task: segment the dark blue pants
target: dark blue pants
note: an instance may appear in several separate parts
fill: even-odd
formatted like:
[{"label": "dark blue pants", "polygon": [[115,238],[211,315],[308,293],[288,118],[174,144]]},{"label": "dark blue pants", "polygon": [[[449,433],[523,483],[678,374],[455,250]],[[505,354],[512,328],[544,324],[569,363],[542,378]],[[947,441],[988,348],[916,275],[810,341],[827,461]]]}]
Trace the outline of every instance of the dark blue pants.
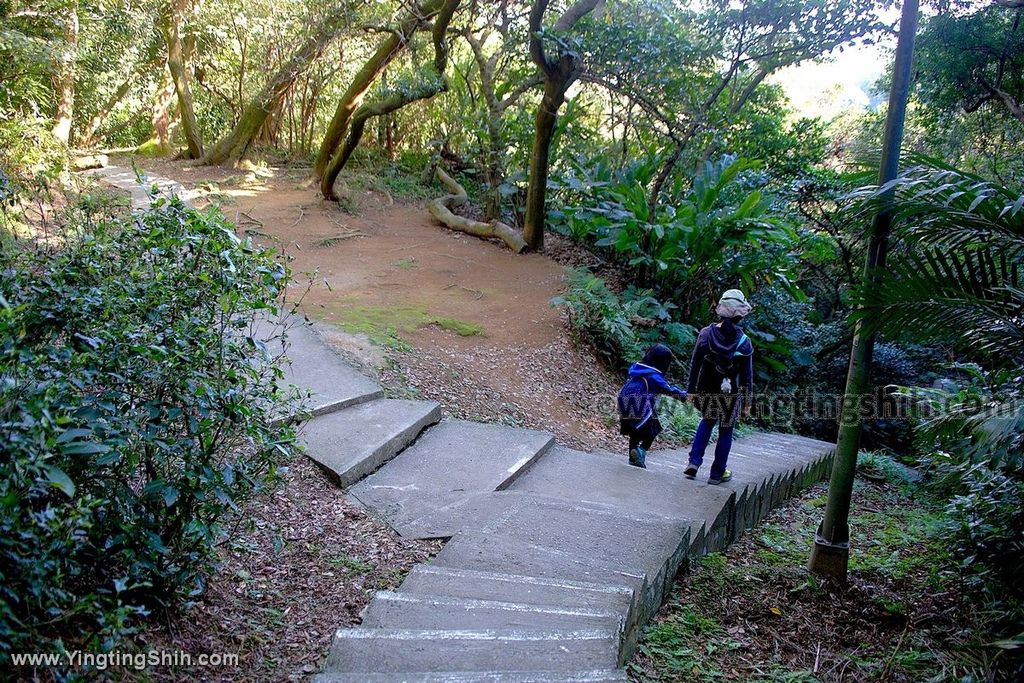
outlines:
[{"label": "dark blue pants", "polygon": [[[728,458],[732,443],[734,429],[732,423],[728,426],[719,425],[719,436],[715,449],[715,453],[709,477],[713,479],[721,478],[725,472]],[[696,467],[700,467],[714,427],[718,418],[703,418],[699,423],[689,455],[689,463]]]}]

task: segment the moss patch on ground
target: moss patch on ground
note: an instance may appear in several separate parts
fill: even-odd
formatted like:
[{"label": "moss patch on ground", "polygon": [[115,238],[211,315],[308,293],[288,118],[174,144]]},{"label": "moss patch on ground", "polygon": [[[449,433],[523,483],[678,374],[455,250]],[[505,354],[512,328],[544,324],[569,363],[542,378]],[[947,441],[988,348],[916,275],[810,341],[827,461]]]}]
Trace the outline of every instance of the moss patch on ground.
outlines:
[{"label": "moss patch on ground", "polygon": [[855,484],[850,582],[846,587],[820,581],[806,570],[806,562],[825,503],[826,485],[820,484],[785,505],[727,551],[702,558],[688,575],[680,577],[666,604],[641,636],[638,651],[629,664],[631,681],[667,681],[919,681],[988,680],[994,649],[984,644],[984,613],[961,592],[957,558],[951,557],[943,537],[940,512],[889,464],[876,457],[876,469],[889,475],[882,481],[859,478]]},{"label": "moss patch on ground", "polygon": [[434,314],[420,306],[380,307],[374,306],[355,305],[334,308],[327,314],[327,321],[332,323],[353,334],[365,334],[375,343],[403,348],[407,345],[400,338],[427,326],[435,326],[443,330],[465,337],[485,336],[484,327],[472,322]]}]

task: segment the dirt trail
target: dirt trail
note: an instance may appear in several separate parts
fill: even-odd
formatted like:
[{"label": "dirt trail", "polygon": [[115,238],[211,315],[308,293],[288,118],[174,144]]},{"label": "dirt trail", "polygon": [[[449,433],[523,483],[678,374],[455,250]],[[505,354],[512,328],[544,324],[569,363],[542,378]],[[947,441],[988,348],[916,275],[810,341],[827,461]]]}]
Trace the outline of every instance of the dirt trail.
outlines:
[{"label": "dirt trail", "polygon": [[[338,347],[366,366],[378,365],[384,384],[397,393],[407,392],[440,401],[451,415],[506,423],[552,431],[565,444],[590,448],[619,446],[610,409],[617,382],[587,353],[574,348],[568,339],[558,310],[548,302],[564,288],[565,268],[544,254],[517,255],[500,245],[444,229],[432,220],[421,201],[395,201],[385,189],[348,189],[342,206],[322,201],[306,183],[302,169],[269,169],[270,178],[257,178],[226,169],[192,168],[173,162],[150,161],[145,167],[220,201],[225,214],[264,243],[275,243],[291,257],[294,273],[316,273],[303,305],[308,315],[346,331],[332,338]],[[391,362],[382,362],[381,344]]]}]

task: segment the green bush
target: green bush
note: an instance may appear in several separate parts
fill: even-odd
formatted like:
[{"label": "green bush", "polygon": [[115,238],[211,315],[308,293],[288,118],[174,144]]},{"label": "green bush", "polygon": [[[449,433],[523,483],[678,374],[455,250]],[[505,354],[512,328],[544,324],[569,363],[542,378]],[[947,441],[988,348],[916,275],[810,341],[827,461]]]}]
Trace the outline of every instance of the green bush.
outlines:
[{"label": "green bush", "polygon": [[688,354],[695,339],[695,331],[691,326],[671,321],[672,304],[661,304],[649,290],[640,290],[630,287],[620,295],[612,291],[602,279],[583,269],[570,270],[570,282],[566,294],[552,299],[552,305],[565,307],[570,328],[577,341],[592,346],[603,362],[610,368],[622,370],[641,357],[648,347],[656,343],[665,343],[678,354]]},{"label": "green bush", "polygon": [[1021,558],[1024,554],[1024,484],[1018,471],[1002,471],[994,469],[983,463],[959,462],[943,454],[935,454],[930,463],[929,490],[947,499],[946,512],[951,540],[971,583],[979,588],[1003,591],[1008,587],[1018,600],[1024,599],[1024,586],[1018,579]]},{"label": "green bush", "polygon": [[7,190],[30,191],[51,187],[66,170],[68,161],[67,150],[52,134],[45,124],[45,120],[13,116],[0,118],[0,177],[6,177],[10,183]]},{"label": "green bush", "polygon": [[198,593],[214,561],[214,542],[224,534],[220,523],[276,472],[277,465],[289,454],[294,433],[274,424],[284,392],[281,369],[253,328],[256,319],[274,311],[288,280],[288,271],[273,255],[239,239],[217,211],[196,212],[177,201],[160,201],[136,219],[96,218],[86,207],[67,231],[60,251],[22,248],[4,253],[0,292],[0,433],[5,449],[0,465],[0,665],[12,651],[60,650],[68,640],[83,648],[109,648],[146,612]]},{"label": "green bush", "polygon": [[579,207],[567,207],[555,225],[578,241],[590,241],[628,268],[643,268],[647,275],[645,284],[653,287],[658,296],[677,304],[688,321],[697,321],[723,289],[739,284],[749,291],[763,285],[775,284],[799,296],[799,292],[791,283],[791,251],[796,237],[792,226],[781,216],[772,198],[761,190],[767,179],[756,173],[761,163],[726,155],[714,162],[707,162],[691,179],[678,181],[670,194],[679,200],[657,204],[652,213],[648,204],[648,188],[658,168],[652,164],[638,164],[611,176],[602,168],[583,173],[584,181],[570,175],[562,180],[580,199]]}]

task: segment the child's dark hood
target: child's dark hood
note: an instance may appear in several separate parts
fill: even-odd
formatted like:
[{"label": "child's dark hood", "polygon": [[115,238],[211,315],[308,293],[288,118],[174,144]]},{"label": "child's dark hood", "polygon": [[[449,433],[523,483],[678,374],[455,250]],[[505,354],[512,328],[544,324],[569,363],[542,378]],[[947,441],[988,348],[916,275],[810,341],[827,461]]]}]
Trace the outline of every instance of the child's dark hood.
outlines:
[{"label": "child's dark hood", "polygon": [[751,355],[753,351],[752,343],[744,334],[742,328],[732,325],[710,325],[706,334],[710,352],[724,358],[730,358],[735,355]]},{"label": "child's dark hood", "polygon": [[674,355],[670,349],[663,344],[657,344],[649,350],[638,364],[634,364],[630,369],[630,376],[636,376],[644,374],[646,372],[643,366],[647,368],[652,368],[663,375],[667,374],[671,364],[674,359]]}]

